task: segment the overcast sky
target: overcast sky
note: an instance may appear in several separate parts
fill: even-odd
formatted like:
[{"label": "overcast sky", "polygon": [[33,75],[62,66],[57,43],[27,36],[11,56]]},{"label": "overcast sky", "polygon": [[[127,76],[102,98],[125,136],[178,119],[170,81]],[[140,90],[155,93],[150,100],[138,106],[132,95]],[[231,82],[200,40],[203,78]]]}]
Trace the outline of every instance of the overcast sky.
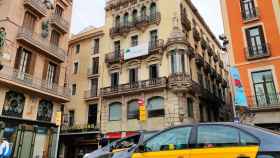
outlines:
[{"label": "overcast sky", "polygon": [[[75,0],[74,3],[73,13],[72,24],[71,32],[75,34],[87,27],[91,25],[97,27],[101,26],[104,24],[105,18],[105,13],[104,9],[105,5],[105,0]],[[223,26],[220,8],[219,0],[192,0],[200,12],[211,29],[215,34],[217,36],[223,33]]]}]

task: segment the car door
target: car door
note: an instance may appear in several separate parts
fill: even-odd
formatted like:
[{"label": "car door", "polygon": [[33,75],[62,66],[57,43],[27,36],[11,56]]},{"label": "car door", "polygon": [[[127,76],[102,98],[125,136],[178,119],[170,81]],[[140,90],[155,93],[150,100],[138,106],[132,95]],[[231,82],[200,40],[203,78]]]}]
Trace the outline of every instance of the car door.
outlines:
[{"label": "car door", "polygon": [[231,126],[221,125],[199,125],[196,129],[196,147],[191,150],[190,154],[190,158],[256,158],[259,148],[259,143],[258,139],[251,135],[241,130]]},{"label": "car door", "polygon": [[189,148],[189,139],[191,135],[192,127],[190,126],[187,126],[183,127],[178,127],[163,131],[163,132],[152,137],[146,141],[145,142],[143,146],[143,151],[137,153],[137,152],[133,153],[132,158],[189,158],[190,149]]}]

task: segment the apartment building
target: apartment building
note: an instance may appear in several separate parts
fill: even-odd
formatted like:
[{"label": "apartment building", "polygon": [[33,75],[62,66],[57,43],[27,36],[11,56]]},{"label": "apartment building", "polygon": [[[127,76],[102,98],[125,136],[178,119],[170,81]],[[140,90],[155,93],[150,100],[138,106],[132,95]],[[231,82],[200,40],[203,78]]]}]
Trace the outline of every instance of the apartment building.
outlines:
[{"label": "apartment building", "polygon": [[66,69],[65,64],[67,53],[70,23],[71,22],[72,0],[0,0],[0,20],[1,34],[6,36],[1,36],[1,40],[5,42],[0,49],[2,56],[1,61],[3,68],[0,72],[0,119],[1,123],[0,133],[0,137],[6,139],[11,143],[13,151],[12,157],[28,158],[32,157],[55,158],[55,149],[58,136],[57,133],[58,128],[55,123],[55,114],[59,111],[63,111],[65,103],[69,101],[70,97],[70,91],[65,83],[65,77]]},{"label": "apartment building", "polygon": [[78,34],[71,37],[69,42],[68,67],[69,71],[67,76],[71,90],[70,102],[66,103],[64,114],[64,122],[62,129],[60,140],[61,147],[60,152],[61,157],[65,157],[69,158],[74,157],[81,157],[85,154],[93,151],[98,148],[98,142],[97,138],[100,133],[100,121],[99,117],[100,99],[99,87],[101,70],[99,67],[103,64],[99,59],[103,48],[101,44],[106,43],[103,39],[104,35],[103,28],[94,28],[90,27]]},{"label": "apartment building", "polygon": [[222,6],[222,10],[224,19],[225,31],[230,41],[231,63],[239,69],[242,83],[244,87],[250,109],[251,114],[248,120],[249,122],[259,126],[276,130],[280,130],[280,116],[279,109],[280,105],[278,91],[279,93],[279,83],[278,85],[280,71],[279,66],[280,62],[279,58],[280,54],[279,46],[280,38],[279,34],[280,28],[280,20],[279,16],[280,7],[279,0],[237,0],[233,1],[225,0],[221,0]]},{"label": "apartment building", "polygon": [[[106,23],[104,27],[105,36],[103,40],[107,43],[101,44],[104,48],[100,60],[105,63],[101,65],[101,107],[101,131],[106,134],[107,138],[112,139],[128,136],[142,129],[152,131],[176,124],[197,122],[214,121],[224,121],[230,119],[230,101],[228,85],[228,72],[223,60],[219,43],[195,7],[190,0],[177,0],[171,3],[166,0],[111,0],[106,2]],[[139,99],[143,100],[147,108],[148,116],[147,121],[141,125],[137,119],[139,111],[137,102]]]}]

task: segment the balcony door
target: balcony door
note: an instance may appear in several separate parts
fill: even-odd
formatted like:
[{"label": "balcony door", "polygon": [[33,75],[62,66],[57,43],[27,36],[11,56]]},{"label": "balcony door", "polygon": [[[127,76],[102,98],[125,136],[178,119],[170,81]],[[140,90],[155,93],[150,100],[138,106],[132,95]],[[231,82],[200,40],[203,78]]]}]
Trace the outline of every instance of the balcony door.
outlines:
[{"label": "balcony door", "polygon": [[256,101],[255,105],[256,105],[259,107],[267,106],[271,105],[275,105],[279,103],[278,98],[276,91],[275,85],[274,84],[273,75],[271,70],[268,70],[264,71],[254,72],[252,73],[252,77],[255,93],[255,101]]},{"label": "balcony door", "polygon": [[56,5],[55,12],[56,15],[60,17],[62,17],[63,13],[63,8],[58,5]]},{"label": "balcony door", "polygon": [[33,32],[34,28],[35,28],[36,16],[35,16],[29,12],[25,12],[25,14],[23,24],[23,28],[29,30],[27,31]]},{"label": "balcony door", "polygon": [[97,109],[98,105],[96,104],[91,104],[90,106],[89,104],[88,115],[88,123],[89,125],[93,125],[96,126],[97,124],[97,119],[98,107]]},{"label": "balcony door", "polygon": [[97,96],[98,88],[98,78],[95,78],[91,80],[91,96]]},{"label": "balcony door", "polygon": [[254,27],[251,28],[247,29],[246,30],[246,34],[248,46],[249,55],[250,57],[261,56],[265,55],[267,52],[266,44],[263,32],[262,26],[258,26]]},{"label": "balcony door", "polygon": [[243,18],[246,20],[247,19],[249,19],[255,16],[256,16],[256,11],[255,7],[254,0],[241,0],[241,5]]},{"label": "balcony door", "polygon": [[31,54],[32,56],[31,52],[28,51],[20,47],[18,50],[15,63],[15,70],[16,68],[18,72],[17,73],[17,78],[23,80],[28,79],[28,75],[26,75],[32,71],[30,71],[31,61]]},{"label": "balcony door", "polygon": [[49,63],[48,66],[46,79],[47,83],[47,87],[50,88],[54,88],[54,84],[56,81],[57,69],[57,65],[53,64],[54,63]]}]

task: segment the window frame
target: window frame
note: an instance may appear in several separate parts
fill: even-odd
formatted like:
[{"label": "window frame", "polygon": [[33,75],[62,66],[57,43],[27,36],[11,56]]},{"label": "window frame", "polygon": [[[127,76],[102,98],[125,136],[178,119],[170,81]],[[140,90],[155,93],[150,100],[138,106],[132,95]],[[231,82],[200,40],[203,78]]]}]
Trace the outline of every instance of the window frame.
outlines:
[{"label": "window frame", "polygon": [[[118,102],[113,102],[108,105],[109,106],[108,110],[109,108],[109,112],[108,119],[110,121],[122,121],[122,115],[123,111],[122,110],[122,103]],[[113,105],[116,104],[120,105],[121,115],[120,113],[119,119],[112,119],[110,113],[111,115],[111,106]]]},{"label": "window frame", "polygon": [[[164,101],[164,97],[160,96],[152,96],[154,97],[149,97],[151,98],[147,99],[147,106],[148,118],[154,118],[161,117],[165,117],[165,112]],[[150,110],[149,107],[149,101],[153,99],[157,99],[155,98],[159,98],[163,100],[163,104],[162,107],[163,105],[162,109],[154,109]]]},{"label": "window frame", "polygon": [[[222,124],[199,124],[195,126],[194,134],[193,139],[193,149],[204,149],[204,147],[200,147],[198,143],[198,128],[202,126],[213,126],[226,127],[235,129],[239,131],[238,133],[239,137],[239,143],[237,145],[233,146],[212,147],[213,148],[217,148],[234,147],[247,147],[243,145],[242,146],[241,141],[240,132],[242,132],[254,138],[258,141],[258,146],[261,142],[260,139],[256,137],[256,136],[241,128],[230,125]],[[246,145],[249,146],[254,146],[252,145]]]},{"label": "window frame", "polygon": [[[72,84],[72,86],[71,86],[71,94],[72,96],[76,96],[77,93],[77,84],[76,83]],[[74,86],[75,85],[75,86]],[[74,88],[75,87],[75,88]],[[74,90],[75,89],[75,90]]]},{"label": "window frame", "polygon": [[[139,111],[138,100],[136,99],[134,99],[127,102],[127,120],[129,120],[138,119],[139,115]],[[131,113],[129,106],[130,108],[130,103],[132,103],[135,102],[137,103],[138,111],[137,109],[137,114],[135,115],[136,114],[132,114],[132,111]]]}]

